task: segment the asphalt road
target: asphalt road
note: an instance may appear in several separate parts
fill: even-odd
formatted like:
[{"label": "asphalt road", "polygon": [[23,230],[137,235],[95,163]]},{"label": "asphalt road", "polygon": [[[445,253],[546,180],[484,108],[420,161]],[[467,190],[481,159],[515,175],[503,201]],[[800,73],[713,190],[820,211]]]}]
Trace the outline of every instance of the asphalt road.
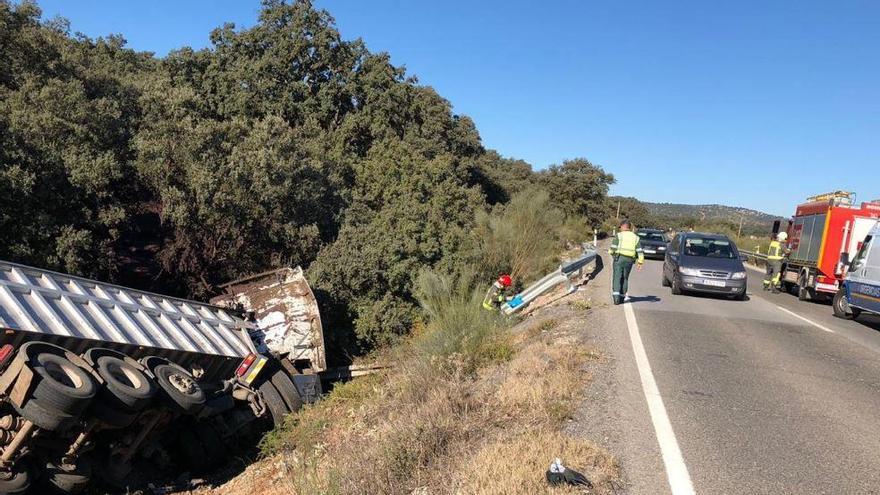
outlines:
[{"label": "asphalt road", "polygon": [[[633,272],[630,287],[631,303],[653,374],[696,493],[839,494],[880,493],[880,318],[867,318],[860,323],[833,318],[830,306],[799,301],[791,295],[762,292],[760,274],[749,270],[749,299],[741,302],[714,297],[685,295],[676,297],[660,285],[661,261],[648,261],[642,272]],[[619,364],[616,374],[625,397],[616,407],[631,409],[631,435],[621,426],[622,459],[633,493],[669,493],[655,438],[652,446],[646,437],[653,436],[644,395],[636,373],[632,349],[625,339],[616,338],[611,350]],[[825,328],[821,329],[782,310],[780,306]],[[617,307],[612,314],[619,312],[617,322],[624,321],[623,310]]]}]

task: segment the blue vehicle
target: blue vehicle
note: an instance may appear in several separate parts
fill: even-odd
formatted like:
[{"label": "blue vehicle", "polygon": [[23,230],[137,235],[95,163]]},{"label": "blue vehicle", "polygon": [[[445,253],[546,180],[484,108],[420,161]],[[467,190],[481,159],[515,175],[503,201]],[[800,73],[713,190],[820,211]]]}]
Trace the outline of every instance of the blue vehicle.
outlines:
[{"label": "blue vehicle", "polygon": [[880,314],[880,238],[880,222],[874,225],[862,244],[857,254],[853,259],[849,266],[848,272],[841,288],[834,297],[833,304],[833,309],[835,316],[845,319],[857,318],[862,312]]}]

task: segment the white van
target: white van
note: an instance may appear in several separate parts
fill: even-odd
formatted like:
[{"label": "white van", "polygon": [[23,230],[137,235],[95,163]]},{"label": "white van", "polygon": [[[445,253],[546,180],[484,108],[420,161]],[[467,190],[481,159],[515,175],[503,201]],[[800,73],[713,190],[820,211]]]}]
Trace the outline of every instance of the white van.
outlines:
[{"label": "white van", "polygon": [[872,228],[862,244],[858,252],[850,264],[847,275],[840,290],[834,297],[833,308],[835,316],[846,319],[851,319],[859,316],[863,311],[880,314],[880,220]]}]

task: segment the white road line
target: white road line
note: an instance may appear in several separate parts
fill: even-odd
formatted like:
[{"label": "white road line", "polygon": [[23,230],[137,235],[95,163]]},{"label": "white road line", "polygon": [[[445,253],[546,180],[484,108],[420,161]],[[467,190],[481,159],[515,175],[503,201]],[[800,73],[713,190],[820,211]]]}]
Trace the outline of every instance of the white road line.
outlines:
[{"label": "white road line", "polygon": [[801,320],[826,332],[832,333],[836,333],[835,331],[815,322],[797,314],[787,309],[777,305],[777,308]]},{"label": "white road line", "polygon": [[637,366],[641,380],[643,391],[646,399],[666,470],[668,481],[673,495],[691,495],[695,493],[692,482],[670,422],[658,388],[655,381],[648,358],[645,351],[633,310],[630,304],[624,304],[624,311]]}]

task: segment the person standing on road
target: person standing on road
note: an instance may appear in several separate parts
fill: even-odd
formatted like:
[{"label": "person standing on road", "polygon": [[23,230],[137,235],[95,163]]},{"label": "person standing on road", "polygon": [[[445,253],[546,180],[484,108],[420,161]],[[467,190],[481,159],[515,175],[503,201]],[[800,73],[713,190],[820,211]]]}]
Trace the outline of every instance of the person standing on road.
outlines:
[{"label": "person standing on road", "polygon": [[620,222],[619,231],[612,240],[609,252],[613,258],[612,295],[614,304],[618,305],[627,300],[628,281],[633,265],[637,263],[637,270],[641,270],[644,260],[644,256],[638,235],[633,232],[631,224],[627,219]]},{"label": "person standing on road", "polygon": [[779,292],[778,288],[780,281],[782,264],[783,260],[788,254],[789,250],[785,245],[787,238],[787,232],[780,232],[775,240],[772,240],[768,248],[767,263],[767,269],[765,278],[763,281],[763,287],[765,291],[769,290],[775,293]]}]

